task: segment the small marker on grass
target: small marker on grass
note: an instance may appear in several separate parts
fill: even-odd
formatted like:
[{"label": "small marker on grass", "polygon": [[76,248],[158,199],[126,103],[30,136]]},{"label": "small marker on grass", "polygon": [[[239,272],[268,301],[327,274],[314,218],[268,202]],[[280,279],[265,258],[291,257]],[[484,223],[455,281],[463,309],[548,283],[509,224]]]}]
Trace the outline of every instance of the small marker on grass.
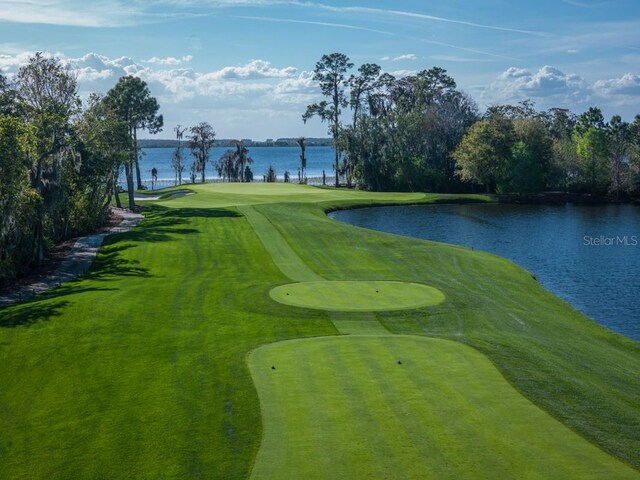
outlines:
[{"label": "small marker on grass", "polygon": [[401,365],[402,363],[401,359],[400,361],[399,359],[397,362],[398,365]]},{"label": "small marker on grass", "polygon": [[271,369],[274,370],[277,368],[274,366],[272,366]]}]

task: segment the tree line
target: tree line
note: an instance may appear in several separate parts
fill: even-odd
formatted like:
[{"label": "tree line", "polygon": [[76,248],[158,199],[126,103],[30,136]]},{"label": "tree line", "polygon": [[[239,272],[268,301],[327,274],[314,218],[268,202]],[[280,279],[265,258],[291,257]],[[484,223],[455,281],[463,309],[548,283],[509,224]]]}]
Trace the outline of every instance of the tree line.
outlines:
[{"label": "tree line", "polygon": [[379,191],[420,191],[461,192],[479,189],[489,192],[524,194],[551,190],[609,196],[616,199],[638,195],[640,191],[640,114],[630,124],[615,114],[607,123],[598,107],[593,107],[579,116],[561,107],[539,112],[531,101],[526,100],[514,105],[493,105],[482,114],[473,99],[457,88],[456,82],[443,68],[435,67],[401,79],[385,73],[375,64],[363,64],[352,74],[354,64],[342,52],[324,55],[316,64],[313,77],[326,99],[308,106],[302,117],[304,122],[316,116],[326,123],[335,148],[334,169],[336,187],[343,181],[346,185]]},{"label": "tree line", "polygon": [[[107,220],[112,202],[122,208],[118,179],[124,172],[128,209],[136,209],[134,192],[144,188],[140,170],[140,150],[137,139],[140,130],[153,134],[162,131],[164,117],[159,114],[159,105],[142,79],[132,76],[122,77],[105,95],[91,94],[84,104],[79,98],[76,76],[56,59],[36,52],[11,80],[0,73],[0,284],[19,276],[30,267],[40,265],[56,243],[96,230]],[[195,182],[198,175],[204,183],[209,156],[216,134],[208,123],[202,122],[188,129],[176,128],[177,147],[172,160],[178,184],[187,165],[182,150],[183,135],[188,132],[186,145],[194,159],[190,167],[191,181]],[[246,147],[237,141],[235,147],[222,155],[216,166],[219,175],[227,181],[253,181],[253,175],[249,166],[253,162]],[[154,168],[151,179],[156,180],[157,172]]]},{"label": "tree line", "polygon": [[144,83],[132,77],[125,78],[105,96],[91,95],[84,107],[79,97],[76,78],[56,60],[37,53],[22,67],[11,81],[0,74],[0,282],[13,278],[30,266],[40,264],[55,243],[99,228],[106,220],[110,203],[116,191],[119,168],[125,166],[132,199],[134,173],[137,166],[136,132],[142,127],[156,132],[162,127],[162,117],[157,115],[157,102],[149,96]]},{"label": "tree line", "polygon": [[138,132],[143,129],[153,133],[161,130],[163,122],[156,99],[151,96],[145,82],[135,77],[124,77],[105,95],[92,94],[83,105],[78,94],[77,80],[70,70],[56,60],[37,53],[22,67],[11,81],[0,74],[0,283],[16,277],[31,266],[41,264],[54,244],[97,229],[105,223],[113,199],[120,206],[117,184],[121,169],[125,172],[130,209],[135,207],[133,191],[142,186],[136,142]]}]

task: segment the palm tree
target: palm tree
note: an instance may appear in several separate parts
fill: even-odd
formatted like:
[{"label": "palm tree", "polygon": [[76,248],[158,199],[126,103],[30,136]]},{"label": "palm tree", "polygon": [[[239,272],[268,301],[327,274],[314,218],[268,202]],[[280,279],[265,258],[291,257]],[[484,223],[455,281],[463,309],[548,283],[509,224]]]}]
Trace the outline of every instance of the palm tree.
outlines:
[{"label": "palm tree", "polygon": [[202,183],[205,183],[206,178],[205,171],[206,164],[209,160],[209,153],[214,144],[215,134],[210,124],[206,122],[201,122],[201,123],[189,129],[191,134],[189,137],[189,146],[196,161],[197,171],[201,173],[201,177]]},{"label": "palm tree", "polygon": [[253,159],[248,154],[249,152],[242,142],[238,141],[235,143],[236,149],[230,149],[224,152],[220,158],[217,165],[217,170],[220,177],[229,182],[250,182],[253,177],[249,165],[253,163]]},{"label": "palm tree", "polygon": [[223,153],[218,161],[217,166],[217,171],[219,176],[224,180],[231,182],[237,180],[238,174],[235,165],[235,156],[236,152],[232,150],[228,150]]},{"label": "palm tree", "polygon": [[250,181],[245,174],[247,166],[253,164],[253,160],[248,154],[248,150],[242,142],[236,142],[236,150],[234,153],[234,158],[235,168],[238,173],[238,180],[245,182]]},{"label": "palm tree", "polygon": [[307,160],[305,156],[305,148],[306,150],[305,141],[305,137],[301,137],[296,140],[301,150],[300,159],[300,169],[299,182],[307,184],[306,177],[306,166]]}]

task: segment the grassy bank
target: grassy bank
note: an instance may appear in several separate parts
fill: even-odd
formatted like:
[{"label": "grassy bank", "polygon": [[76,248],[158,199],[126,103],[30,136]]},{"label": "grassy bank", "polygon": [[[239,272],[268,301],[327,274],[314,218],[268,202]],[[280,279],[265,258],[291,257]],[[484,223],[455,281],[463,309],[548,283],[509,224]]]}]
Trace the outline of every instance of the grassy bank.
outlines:
[{"label": "grassy bank", "polygon": [[[132,232],[109,238],[87,276],[27,303],[0,310],[0,478],[247,478],[258,454],[263,432],[260,403],[247,361],[254,349],[283,340],[352,333],[401,334],[454,340],[495,366],[519,400],[541,408],[549,419],[606,452],[616,468],[629,474],[622,462],[640,467],[640,346],[595,324],[541,287],[527,272],[498,257],[464,248],[414,240],[352,227],[328,219],[323,211],[357,205],[435,202],[453,198],[419,194],[376,194],[288,185],[216,185],[190,186],[196,195],[147,202],[145,222]],[[271,299],[270,290],[293,281],[361,281],[412,282],[431,286],[444,294],[443,302],[411,310],[346,313],[284,305]],[[493,462],[484,462],[487,478],[503,471]],[[392,448],[385,450],[392,461],[400,461],[402,453]],[[446,435],[446,425],[439,426],[433,435]]]}]

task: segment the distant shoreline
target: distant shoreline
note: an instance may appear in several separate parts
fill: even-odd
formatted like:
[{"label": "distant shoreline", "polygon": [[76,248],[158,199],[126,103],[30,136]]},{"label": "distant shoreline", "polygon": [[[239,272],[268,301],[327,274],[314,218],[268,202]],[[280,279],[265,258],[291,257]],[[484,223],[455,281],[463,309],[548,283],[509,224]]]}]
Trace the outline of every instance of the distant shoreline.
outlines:
[{"label": "distant shoreline", "polygon": [[[241,140],[246,147],[298,147],[297,138],[281,138],[276,140],[256,141],[245,139]],[[178,140],[160,139],[141,139],[136,142],[140,148],[176,148],[178,145]],[[332,138],[305,138],[305,147],[332,146]],[[215,141],[214,146],[219,147],[234,147],[238,140],[230,139],[221,139]],[[182,144],[183,148],[187,146],[187,141],[183,140]]]}]

